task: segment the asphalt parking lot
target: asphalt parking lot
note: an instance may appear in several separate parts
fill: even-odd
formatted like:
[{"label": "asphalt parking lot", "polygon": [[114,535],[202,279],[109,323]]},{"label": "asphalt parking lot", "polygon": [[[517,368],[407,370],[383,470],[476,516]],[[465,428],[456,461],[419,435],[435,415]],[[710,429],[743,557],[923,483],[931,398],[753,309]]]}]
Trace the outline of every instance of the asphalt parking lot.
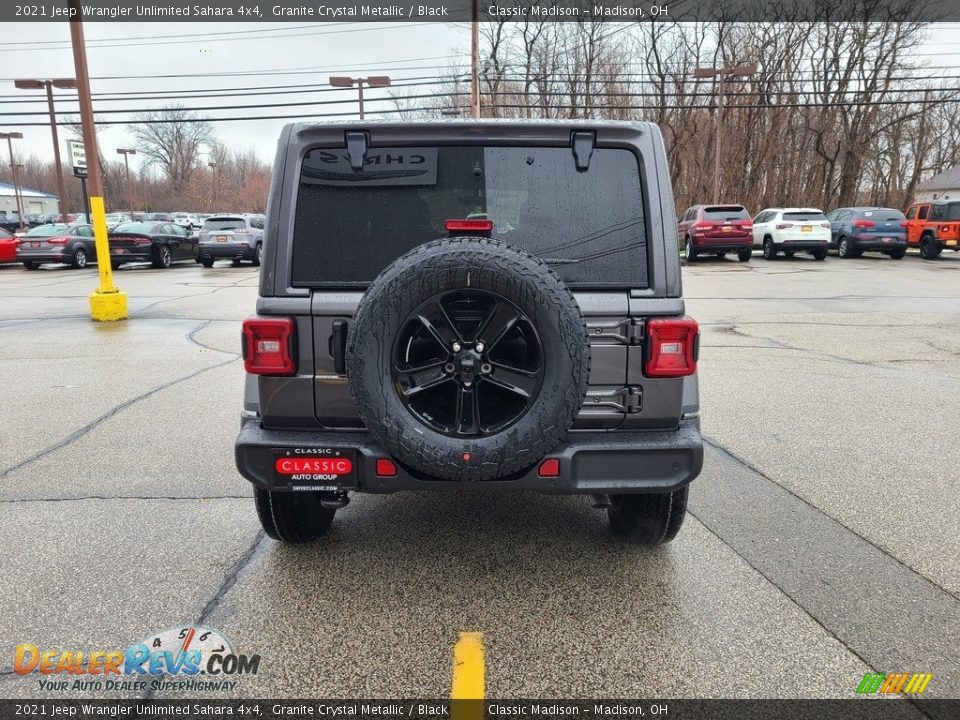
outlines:
[{"label": "asphalt parking lot", "polygon": [[248,484],[235,472],[232,451],[241,403],[240,320],[255,308],[257,271],[249,266],[125,268],[115,277],[130,301],[131,320],[102,326],[88,320],[87,295],[96,285],[96,270],[0,268],[0,607],[0,697],[42,697],[36,677],[13,674],[13,647],[22,641],[59,649],[125,647],[159,629],[194,623],[221,630],[243,651],[262,655],[259,675],[240,679],[234,694],[263,697],[448,697],[452,649],[461,631],[484,633],[488,697],[851,697],[865,671],[934,673],[927,696],[960,697],[960,281],[960,254],[948,253],[936,262],[867,256],[854,260],[702,261],[683,268],[687,308],[703,327],[700,369],[703,429],[708,442],[704,471],[691,490],[691,515],[674,544],[653,550],[623,544],[609,535],[605,519],[586,499],[505,494],[359,496],[338,515],[330,535],[317,545],[282,546],[260,533]]}]

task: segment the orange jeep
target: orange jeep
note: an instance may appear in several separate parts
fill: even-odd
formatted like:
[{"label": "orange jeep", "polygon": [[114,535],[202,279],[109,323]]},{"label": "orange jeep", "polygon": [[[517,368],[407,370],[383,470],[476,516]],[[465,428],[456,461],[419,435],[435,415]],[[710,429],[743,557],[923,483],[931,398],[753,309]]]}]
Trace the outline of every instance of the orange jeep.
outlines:
[{"label": "orange jeep", "polygon": [[907,231],[907,242],[909,247],[919,247],[921,256],[926,259],[935,259],[945,248],[960,251],[960,200],[936,201],[912,204],[906,211],[904,224]]}]

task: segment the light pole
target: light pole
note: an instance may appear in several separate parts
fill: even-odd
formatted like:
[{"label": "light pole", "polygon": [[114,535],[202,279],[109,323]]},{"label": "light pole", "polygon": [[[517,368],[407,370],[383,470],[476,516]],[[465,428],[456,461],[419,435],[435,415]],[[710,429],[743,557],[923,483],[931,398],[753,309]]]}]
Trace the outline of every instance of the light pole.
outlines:
[{"label": "light pole", "polygon": [[78,87],[79,105],[85,154],[90,160],[87,165],[90,190],[91,220],[93,225],[100,287],[89,296],[91,318],[98,321],[113,321],[127,319],[128,313],[127,296],[114,285],[108,240],[101,178],[85,45],[80,0],[68,0],[70,15],[69,23],[76,78]]},{"label": "light pole", "polygon": [[732,67],[714,68],[696,68],[693,73],[694,79],[717,78],[717,106],[715,122],[715,144],[714,163],[713,200],[715,204],[720,202],[719,196],[720,186],[720,171],[722,124],[721,116],[723,109],[724,94],[723,88],[724,78],[738,76],[742,77],[751,75],[756,72],[757,66],[753,63],[747,63]]},{"label": "light pole", "polygon": [[19,89],[45,89],[46,91],[50,121],[53,144],[57,183],[57,187],[60,198],[59,209],[60,207],[61,220],[65,220],[66,216],[69,212],[65,190],[58,135],[52,88],[65,89],[77,89],[76,79],[70,78],[59,78],[57,79],[25,79],[15,80],[15,87]]},{"label": "light pole", "polygon": [[18,215],[18,228],[21,232],[24,230],[23,217],[23,210],[17,171],[18,166],[15,162],[12,145],[12,139],[23,139],[23,134],[19,132],[8,132],[4,133],[0,133],[0,139],[6,139],[8,144],[9,158],[14,188],[15,199]]},{"label": "light pole", "polygon": [[372,76],[364,78],[355,78],[343,76],[333,76],[329,78],[329,84],[334,87],[351,87],[355,84],[358,88],[359,96],[359,117],[362,121],[365,117],[364,110],[364,102],[363,87],[365,83],[370,88],[379,87],[386,87],[391,85],[391,78],[387,76]]},{"label": "light pole", "polygon": [[131,214],[134,210],[134,207],[131,182],[130,177],[128,156],[136,154],[136,150],[128,148],[119,148],[116,153],[124,155],[125,170],[129,207]]}]

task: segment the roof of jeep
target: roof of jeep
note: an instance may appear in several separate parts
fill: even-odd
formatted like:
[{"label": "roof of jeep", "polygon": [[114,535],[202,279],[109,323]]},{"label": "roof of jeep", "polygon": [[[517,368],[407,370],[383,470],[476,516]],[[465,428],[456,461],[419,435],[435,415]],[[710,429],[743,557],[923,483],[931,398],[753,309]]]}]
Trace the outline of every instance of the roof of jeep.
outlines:
[{"label": "roof of jeep", "polygon": [[312,131],[361,130],[366,128],[380,130],[450,129],[462,130],[472,128],[479,130],[521,128],[527,131],[542,129],[548,131],[567,129],[583,130],[648,132],[652,127],[659,131],[657,124],[647,121],[634,121],[563,119],[499,119],[445,118],[413,121],[381,120],[344,120],[289,123],[283,129],[294,135],[309,135]]}]

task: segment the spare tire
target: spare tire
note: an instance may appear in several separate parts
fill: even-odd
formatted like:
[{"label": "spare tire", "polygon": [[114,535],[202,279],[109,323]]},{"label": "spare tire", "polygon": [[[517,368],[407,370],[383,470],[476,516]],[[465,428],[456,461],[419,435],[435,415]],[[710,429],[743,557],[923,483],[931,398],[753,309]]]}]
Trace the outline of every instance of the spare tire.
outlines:
[{"label": "spare tire", "polygon": [[472,237],[453,237],[421,245],[395,261],[374,280],[362,298],[348,332],[346,366],[351,391],[366,427],[398,461],[430,477],[461,481],[494,480],[531,467],[564,440],[583,402],[589,373],[589,346],[585,323],[575,299],[562,280],[537,257],[501,241]]}]

